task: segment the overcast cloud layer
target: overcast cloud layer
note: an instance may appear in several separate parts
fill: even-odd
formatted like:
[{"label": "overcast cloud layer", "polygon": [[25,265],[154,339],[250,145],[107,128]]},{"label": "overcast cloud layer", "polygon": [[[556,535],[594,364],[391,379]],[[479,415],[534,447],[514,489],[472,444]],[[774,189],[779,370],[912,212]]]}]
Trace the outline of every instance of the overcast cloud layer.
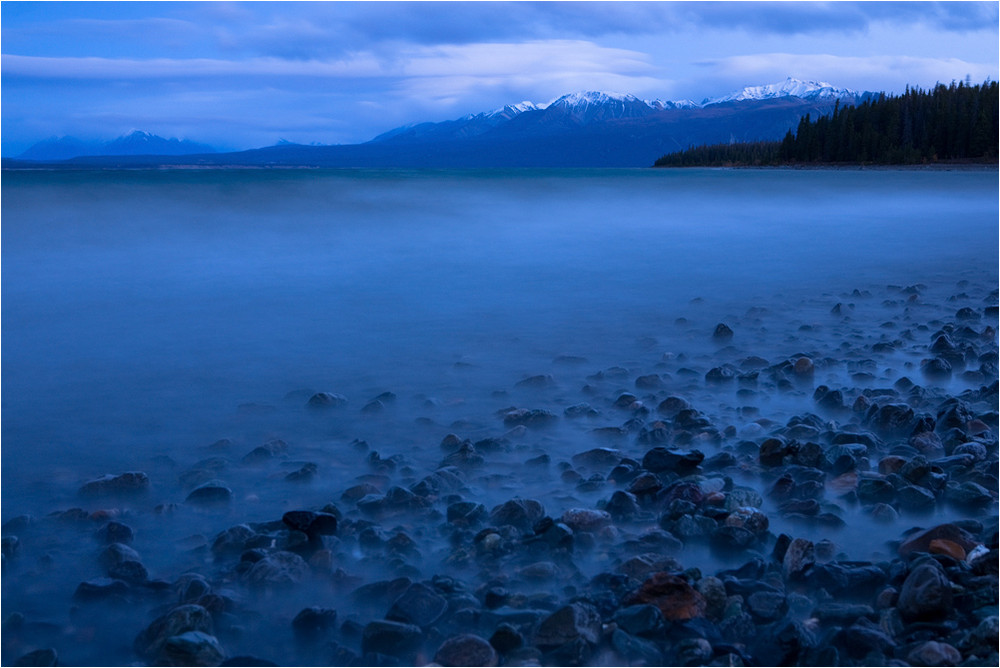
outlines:
[{"label": "overcast cloud layer", "polygon": [[569,92],[598,88],[647,98],[703,100],[749,85],[767,84],[792,76],[859,90],[899,92],[908,84],[924,87],[969,76],[974,82],[998,78],[998,6],[996,2],[832,3],[679,2],[541,3],[448,2],[444,3],[341,2],[275,3],[40,3],[2,2],[2,154],[8,157],[49,136],[70,135],[86,139],[110,139],[134,128],[234,149],[270,145],[281,139],[306,143],[356,143],[405,123],[445,120],[523,100],[545,102]]}]

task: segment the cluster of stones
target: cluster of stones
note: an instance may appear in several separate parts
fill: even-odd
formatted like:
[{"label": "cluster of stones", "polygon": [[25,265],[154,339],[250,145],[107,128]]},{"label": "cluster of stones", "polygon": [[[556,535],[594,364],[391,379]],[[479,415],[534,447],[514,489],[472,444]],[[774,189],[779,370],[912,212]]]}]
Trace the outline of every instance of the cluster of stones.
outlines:
[{"label": "cluster of stones", "polygon": [[[814,387],[815,410],[776,424],[760,419],[750,431],[721,425],[680,396],[663,396],[661,378],[653,373],[635,379],[635,392],[620,392],[599,403],[601,383],[621,375],[613,368],[591,377],[595,404],[569,405],[560,416],[547,409],[507,407],[496,414],[509,433],[474,442],[451,433],[441,441],[441,465],[420,478],[403,455],[384,458],[361,441],[354,444],[371,469],[323,507],[292,510],[269,522],[235,524],[210,539],[211,566],[167,580],[150,579],[126,522],[74,508],[42,520],[95,523],[103,577],[80,583],[73,596],[75,604],[145,605],[159,612],[133,641],[134,654],[149,665],[274,665],[290,658],[245,656],[226,650],[240,639],[254,608],[244,597],[264,598],[292,590],[309,591],[317,600],[286,622],[302,657],[322,665],[716,665],[998,665],[997,400],[996,331],[971,327],[979,313],[964,309],[931,336],[930,359],[921,368],[928,380],[964,368],[984,385],[951,397],[902,377],[888,389]],[[623,424],[593,430],[631,445],[587,449],[554,464],[566,488],[601,495],[597,504],[549,514],[541,500],[516,496],[489,508],[474,496],[492,455],[512,452],[511,439],[559,421],[604,414],[622,415]],[[880,561],[853,561],[832,539],[814,540],[771,529],[773,524],[835,530],[857,509],[886,524],[954,508],[967,518],[893,534],[892,555]],[[801,388],[826,361],[798,354],[773,366],[757,357],[710,369],[703,379],[708,385],[732,383],[749,392]],[[208,460],[188,473],[193,488],[185,503],[202,506],[232,503],[229,487],[211,476],[220,468]],[[144,473],[131,472],[87,482],[79,491],[85,498],[144,493],[150,482]],[[31,519],[23,516],[4,525],[3,560],[14,560]],[[684,559],[690,547],[710,551],[735,567],[708,572]],[[244,456],[245,465],[285,455],[288,444],[272,440]],[[55,649],[41,648],[22,655],[18,665],[56,665]],[[307,405],[322,410],[344,406],[341,395],[320,392]],[[525,470],[553,468],[552,458],[546,453],[523,461]],[[5,643],[27,622],[16,613],[4,620]],[[721,345],[733,339],[733,329],[720,324],[713,336]],[[527,387],[547,387],[552,378],[538,375],[521,382]],[[358,574],[374,569],[391,576],[371,583]],[[392,399],[387,393],[363,409],[375,413]],[[307,465],[296,475],[309,478],[318,472]],[[755,489],[737,480],[760,479]]]}]

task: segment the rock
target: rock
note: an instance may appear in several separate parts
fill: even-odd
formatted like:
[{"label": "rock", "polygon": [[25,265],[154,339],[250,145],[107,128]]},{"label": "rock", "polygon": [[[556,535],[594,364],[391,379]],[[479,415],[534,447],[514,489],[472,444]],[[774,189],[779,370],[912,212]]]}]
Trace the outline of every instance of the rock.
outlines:
[{"label": "rock", "polygon": [[258,534],[245,524],[240,524],[229,528],[219,533],[214,540],[211,547],[212,553],[218,557],[223,557],[241,553],[249,547],[258,538]]},{"label": "rock", "polygon": [[733,330],[727,325],[723,323],[719,323],[716,327],[713,333],[713,340],[719,343],[727,343],[731,341],[734,335]]},{"label": "rock", "polygon": [[190,631],[167,639],[157,657],[154,665],[163,666],[218,666],[225,657],[225,652],[215,637],[201,631]]},{"label": "rock", "polygon": [[297,554],[286,551],[275,551],[256,561],[243,577],[249,585],[263,588],[278,587],[285,587],[299,583],[306,579],[309,573],[308,564]]},{"label": "rock", "polygon": [[383,654],[399,658],[405,661],[412,662],[423,643],[424,633],[419,626],[391,621],[376,620],[371,622],[365,626],[362,635],[362,650],[363,654],[374,653]]},{"label": "rock", "polygon": [[503,423],[508,427],[521,425],[534,428],[547,426],[558,420],[558,416],[550,411],[543,409],[513,409],[503,413]]},{"label": "rock", "polygon": [[931,492],[920,486],[916,485],[907,485],[897,490],[897,500],[901,509],[916,511],[926,511],[934,507],[936,500],[934,496]]},{"label": "rock", "polygon": [[243,457],[242,462],[245,464],[256,465],[284,455],[287,453],[288,448],[287,444],[280,440],[275,439],[267,442],[253,450]]},{"label": "rock", "polygon": [[750,595],[746,600],[748,610],[756,619],[763,623],[776,621],[784,615],[788,608],[784,594],[768,591],[758,591]]},{"label": "rock", "polygon": [[655,473],[666,471],[672,471],[684,474],[691,472],[704,460],[704,454],[698,450],[684,451],[671,450],[661,446],[657,446],[646,452],[642,461],[642,467],[648,471]]},{"label": "rock", "polygon": [[906,656],[907,661],[914,666],[958,666],[962,660],[962,653],[950,644],[934,641],[925,641],[913,648]]},{"label": "rock", "polygon": [[109,577],[132,584],[136,584],[144,582],[148,580],[148,573],[145,567],[139,561],[125,561],[108,568],[107,572]]},{"label": "rock", "polygon": [[793,579],[802,576],[815,562],[815,551],[814,544],[810,541],[805,539],[797,538],[791,541],[782,561],[782,567],[786,578]]},{"label": "rock", "polygon": [[561,608],[543,620],[535,636],[535,643],[539,648],[550,647],[558,647],[577,639],[582,639],[588,643],[595,645],[600,641],[602,627],[601,618],[597,611],[590,606],[580,603],[574,603]]},{"label": "rock", "polygon": [[552,376],[547,374],[542,374],[528,377],[515,383],[515,387],[526,388],[532,388],[537,389],[555,386],[556,382]]},{"label": "rock", "polygon": [[434,661],[438,664],[445,667],[460,666],[496,666],[498,662],[498,657],[496,652],[489,642],[479,636],[471,634],[462,634],[448,639],[441,645],[435,655]]},{"label": "rock", "polygon": [[188,604],[177,607],[153,621],[150,625],[140,632],[133,643],[133,647],[137,654],[148,660],[155,660],[159,655],[163,647],[168,639],[192,631],[199,631],[208,634],[213,634],[213,621],[209,612],[200,605]]},{"label": "rock", "polygon": [[969,533],[952,523],[947,523],[914,533],[907,537],[899,546],[898,552],[901,557],[905,558],[916,552],[929,552],[931,542],[935,540],[945,540],[956,544],[967,552],[975,548],[978,544]]},{"label": "rock", "polygon": [[971,481],[967,481],[956,485],[949,484],[947,492],[948,501],[959,506],[969,508],[985,508],[994,502],[994,497],[986,488],[979,484]]},{"label": "rock", "polygon": [[33,651],[23,655],[13,663],[14,666],[23,667],[52,667],[58,665],[58,655],[55,649],[51,648],[46,648]]},{"label": "rock", "polygon": [[347,404],[347,399],[342,395],[329,392],[320,392],[313,395],[308,399],[307,404],[308,408],[321,409],[333,408]]},{"label": "rock", "polygon": [[560,520],[574,531],[597,532],[602,528],[611,524],[612,520],[611,514],[605,511],[580,508],[576,508],[565,511]]},{"label": "rock", "polygon": [[107,602],[125,604],[130,589],[125,581],[108,577],[109,578],[97,578],[82,582],[78,585],[73,595],[74,600],[82,602]]},{"label": "rock", "polygon": [[320,536],[336,534],[338,523],[336,516],[330,513],[299,510],[285,512],[281,521],[290,528],[304,533],[311,538]]},{"label": "rock", "polygon": [[139,554],[129,546],[119,543],[112,543],[98,556],[98,560],[101,565],[106,571],[124,562],[132,561],[139,562],[141,561]]},{"label": "rock", "polygon": [[654,636],[664,629],[664,620],[662,614],[657,606],[646,604],[640,604],[619,608],[615,613],[613,619],[619,627],[632,635],[640,635]]},{"label": "rock", "polygon": [[127,525],[117,521],[110,521],[101,528],[96,534],[98,539],[107,544],[118,543],[127,545],[131,544],[134,538],[134,532],[132,528]]},{"label": "rock", "polygon": [[572,463],[576,467],[594,470],[607,470],[619,464],[624,456],[622,452],[618,450],[610,448],[595,448],[574,455],[571,459]]},{"label": "rock", "polygon": [[707,604],[703,596],[682,578],[666,572],[658,572],[644,582],[638,590],[624,599],[623,603],[627,605],[650,604],[659,608],[664,618],[673,621],[681,621],[696,618],[704,617]]},{"label": "rock", "polygon": [[148,490],[150,483],[148,476],[142,472],[132,472],[121,473],[116,476],[111,473],[86,483],[79,490],[80,495],[90,497],[112,495],[133,495],[142,493]]},{"label": "rock", "polygon": [[426,627],[433,625],[448,609],[448,601],[429,586],[419,582],[411,584],[393,604],[386,615],[386,619],[394,621]]},{"label": "rock", "polygon": [[185,503],[203,506],[208,506],[228,504],[231,500],[233,495],[232,491],[220,481],[216,480],[212,480],[203,484],[191,491],[185,499]]},{"label": "rock", "polygon": [[337,611],[329,608],[313,607],[307,607],[300,611],[292,621],[293,632],[298,640],[305,642],[315,642],[320,640],[326,635],[336,629]]},{"label": "rock", "polygon": [[906,578],[900,591],[897,607],[903,618],[912,621],[940,619],[948,615],[953,606],[953,597],[951,585],[946,574],[936,562],[924,561],[915,566]]},{"label": "rock", "polygon": [[611,644],[617,654],[625,659],[630,666],[659,666],[664,665],[663,655],[655,643],[635,637],[620,629],[616,629],[611,635]]},{"label": "rock", "polygon": [[472,501],[458,501],[447,506],[446,513],[446,518],[448,522],[455,525],[472,527],[480,523],[488,517],[488,512],[483,504]]},{"label": "rock", "polygon": [[490,521],[497,526],[509,525],[525,532],[530,531],[536,522],[545,516],[544,506],[536,500],[515,498],[493,508],[490,514]]}]

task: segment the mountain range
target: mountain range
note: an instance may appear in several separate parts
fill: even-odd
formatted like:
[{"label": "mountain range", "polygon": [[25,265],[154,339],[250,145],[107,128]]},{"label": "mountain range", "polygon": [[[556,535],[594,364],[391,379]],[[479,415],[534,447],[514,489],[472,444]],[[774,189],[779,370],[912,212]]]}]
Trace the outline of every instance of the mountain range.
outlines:
[{"label": "mountain range", "polygon": [[134,131],[110,141],[102,142],[93,141],[89,142],[68,136],[50,138],[34,144],[18,156],[19,160],[54,161],[71,159],[81,156],[122,156],[155,155],[175,156],[196,154],[215,153],[216,149],[206,144],[173,138],[168,139],[139,130]]},{"label": "mountain range", "polygon": [[[414,124],[390,130],[362,144],[321,146],[283,143],[274,146],[231,153],[191,150],[200,145],[136,132],[102,146],[99,152],[73,156],[72,164],[120,165],[167,164],[353,167],[639,167],[650,166],[660,155],[697,145],[782,138],[804,115],[827,115],[838,105],[858,104],[874,95],[835,87],[830,84],[789,79],[776,84],[748,87],[725,96],[696,103],[691,101],[642,100],[632,95],[595,91],[567,94],[542,105],[526,101],[444,122]],[[28,160],[61,160],[67,157],[47,157],[37,144],[19,157]],[[55,156],[55,144],[50,144],[49,156]]]}]

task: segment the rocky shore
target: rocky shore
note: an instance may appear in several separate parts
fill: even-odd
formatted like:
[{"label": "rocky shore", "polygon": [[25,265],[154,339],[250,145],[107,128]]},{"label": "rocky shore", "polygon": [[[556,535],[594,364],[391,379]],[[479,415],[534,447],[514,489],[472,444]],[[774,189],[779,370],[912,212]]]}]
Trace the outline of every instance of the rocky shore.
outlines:
[{"label": "rocky shore", "polygon": [[[18,499],[3,498],[3,664],[33,666],[102,662],[108,665],[620,666],[996,666],[998,662],[998,407],[997,291],[967,295],[965,284],[930,304],[923,285],[858,290],[825,300],[828,347],[798,348],[809,330],[766,334],[789,341],[785,355],[758,355],[745,344],[764,330],[757,310],[694,332],[713,352],[699,357],[674,348],[653,365],[590,368],[587,359],[566,354],[552,363],[566,372],[529,375],[492,394],[497,409],[476,423],[417,420],[426,440],[415,452],[357,438],[322,456],[277,437],[247,448],[226,439],[205,445],[199,462],[140,471],[119,471],[78,483],[78,503],[38,517],[16,513]],[[288,395],[307,421],[361,415],[377,424],[400,400],[391,389],[371,397],[343,397],[335,387]],[[242,516],[247,502],[275,489],[320,491],[326,502],[289,506],[262,520]],[[888,314],[876,331],[857,315],[867,304]],[[327,476],[336,467],[352,471],[348,479]]]}]

